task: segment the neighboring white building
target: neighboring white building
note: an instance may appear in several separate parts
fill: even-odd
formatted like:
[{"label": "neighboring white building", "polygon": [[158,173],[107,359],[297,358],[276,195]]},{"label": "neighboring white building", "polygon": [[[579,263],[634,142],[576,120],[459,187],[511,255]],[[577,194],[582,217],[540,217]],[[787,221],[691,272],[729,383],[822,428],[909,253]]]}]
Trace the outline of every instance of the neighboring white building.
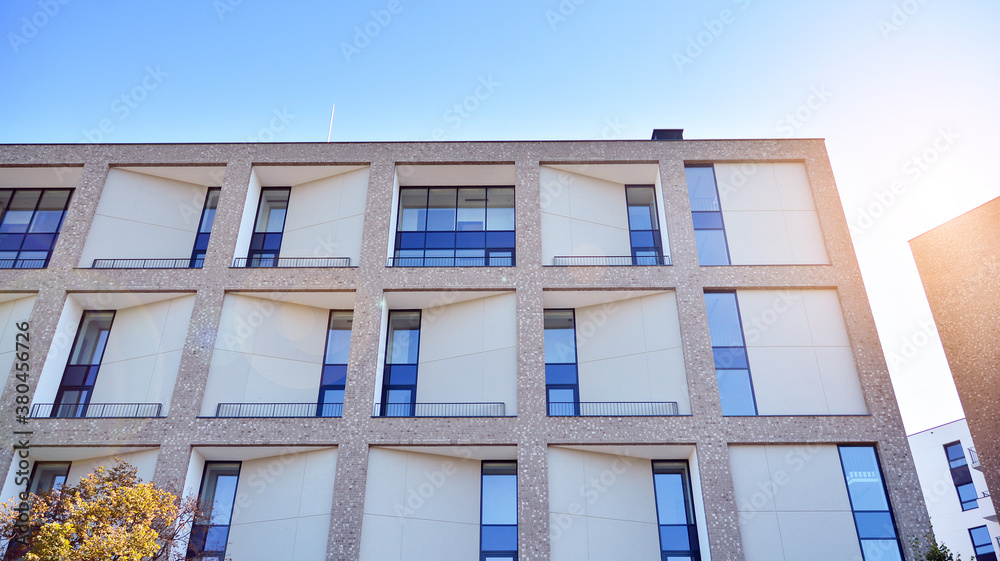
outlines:
[{"label": "neighboring white building", "polygon": [[997,561],[996,551],[1000,551],[1000,525],[997,521],[997,514],[990,500],[981,500],[990,495],[976,455],[968,424],[964,418],[908,436],[910,445],[936,538],[953,552],[967,559],[974,555],[977,561]]}]

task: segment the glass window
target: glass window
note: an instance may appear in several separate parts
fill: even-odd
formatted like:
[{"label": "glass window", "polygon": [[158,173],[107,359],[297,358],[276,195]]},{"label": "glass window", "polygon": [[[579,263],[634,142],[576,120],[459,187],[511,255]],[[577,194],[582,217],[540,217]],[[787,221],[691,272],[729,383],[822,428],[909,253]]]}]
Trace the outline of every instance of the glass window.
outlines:
[{"label": "glass window", "polygon": [[854,517],[857,531],[865,561],[902,561],[902,555],[880,468],[874,447],[868,446],[840,446],[839,450],[843,472]]},{"label": "glass window", "polygon": [[88,311],[83,313],[74,344],[56,395],[55,403],[50,414],[54,417],[83,417],[87,415],[87,410],[115,315],[114,311]]},{"label": "glass window", "polygon": [[419,188],[405,187],[400,190],[400,201],[394,254],[389,266],[513,266],[515,245],[514,224],[513,189],[504,187],[445,187]]},{"label": "glass window", "polygon": [[560,364],[577,363],[574,318],[574,310],[544,310],[544,332],[545,362],[549,364],[553,363]]},{"label": "glass window", "polygon": [[959,440],[945,445],[945,453],[948,461],[953,482],[957,491],[962,510],[964,511],[978,508],[978,494],[972,479],[971,472],[966,459],[964,448]]},{"label": "glass window", "polygon": [[721,211],[713,166],[687,166],[685,170],[690,203],[692,211]]},{"label": "glass window", "polygon": [[14,194],[0,224],[0,233],[26,233],[42,191],[37,191],[17,190]]},{"label": "glass window", "polygon": [[47,265],[59,233],[71,193],[69,189],[0,190],[0,268],[43,268]]},{"label": "glass window", "polygon": [[353,321],[353,313],[349,311],[331,311],[319,391],[317,416],[326,417],[338,417],[342,415],[342,407],[346,384],[347,367],[350,349],[351,332]]},{"label": "glass window", "polygon": [[31,222],[29,231],[33,233],[58,233],[60,228],[70,192],[67,190],[46,190],[41,197],[38,207]]},{"label": "glass window", "polygon": [[33,469],[33,472],[29,486],[29,492],[35,494],[40,494],[61,489],[66,482],[69,470],[71,465],[70,462],[36,462]]},{"label": "glass window", "polygon": [[100,365],[115,313],[111,311],[86,311],[83,315],[69,364],[76,365]]},{"label": "glass window", "polygon": [[283,232],[290,191],[290,188],[264,188],[261,192],[261,196],[254,233],[279,233]]},{"label": "glass window", "polygon": [[990,534],[986,525],[969,529],[969,534],[975,550],[975,557],[977,561],[997,561],[997,559]]},{"label": "glass window", "polygon": [[547,408],[549,416],[574,416],[579,414],[579,387],[578,383],[574,309],[552,309],[544,311],[544,340],[545,356]]},{"label": "glass window", "polygon": [[733,292],[706,292],[705,299],[722,410],[724,415],[757,415],[751,371],[745,346],[739,310],[737,294]]},{"label": "glass window", "polygon": [[517,465],[515,461],[482,461],[481,529],[481,559],[516,559],[517,549]]},{"label": "glass window", "polygon": [[699,554],[699,547],[691,496],[688,466],[686,461],[661,461],[657,460],[652,462],[656,505],[662,556],[666,560],[697,559]]},{"label": "glass window", "polygon": [[627,186],[626,193],[628,212],[630,230],[651,230],[658,229],[658,220],[656,208],[654,190],[653,186]]},{"label": "glass window", "polygon": [[192,527],[186,559],[204,561],[220,561],[225,558],[225,553],[240,471],[241,462],[206,462],[199,497],[199,501],[202,511],[201,515]]},{"label": "glass window", "polygon": [[730,260],[724,226],[724,218],[720,203],[715,175],[713,166],[687,166],[685,170],[700,265],[705,266],[730,265]]},{"label": "glass window", "polygon": [[394,311],[389,313],[388,358],[388,364],[418,364],[418,358],[420,327],[420,311]]},{"label": "glass window", "polygon": [[211,188],[207,190],[206,198],[201,220],[199,224],[199,233],[211,233],[220,195],[220,188]]},{"label": "glass window", "polygon": [[705,296],[711,339],[713,347],[744,347],[744,340],[736,292],[707,292]]}]

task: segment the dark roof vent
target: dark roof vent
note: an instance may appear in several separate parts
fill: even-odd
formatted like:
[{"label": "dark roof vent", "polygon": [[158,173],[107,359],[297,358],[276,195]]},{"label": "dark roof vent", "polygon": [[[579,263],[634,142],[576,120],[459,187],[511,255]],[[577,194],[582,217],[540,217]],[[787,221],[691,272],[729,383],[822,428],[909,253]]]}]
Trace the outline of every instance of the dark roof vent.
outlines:
[{"label": "dark roof vent", "polygon": [[652,135],[652,140],[683,140],[683,129],[654,129]]}]

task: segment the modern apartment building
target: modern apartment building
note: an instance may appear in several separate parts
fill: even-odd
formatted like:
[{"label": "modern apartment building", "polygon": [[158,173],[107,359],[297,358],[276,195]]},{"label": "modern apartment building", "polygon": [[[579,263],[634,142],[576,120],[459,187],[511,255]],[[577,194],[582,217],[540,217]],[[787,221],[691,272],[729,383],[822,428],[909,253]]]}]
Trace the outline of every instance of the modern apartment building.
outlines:
[{"label": "modern apartment building", "polygon": [[1000,398],[1000,346],[996,343],[1000,335],[1000,319],[996,316],[1000,305],[1000,199],[995,199],[911,240],[910,244],[922,282],[966,417],[987,484],[994,489],[1000,489],[1000,416],[997,411]]},{"label": "modern apartment building", "polygon": [[[0,399],[4,432],[32,430],[27,467],[11,447],[3,448],[7,497],[24,487],[51,489],[121,455],[149,478],[212,505],[211,514],[195,523],[188,559],[413,561],[444,560],[874,561],[916,559],[908,544],[928,530],[928,516],[822,140],[653,140],[639,141],[148,145],[10,145],[0,147],[0,242],[3,246],[0,369],[11,371]],[[30,333],[29,356],[16,355],[17,335]]]},{"label": "modern apartment building", "polygon": [[1000,528],[990,495],[967,424],[964,418],[908,436],[936,539],[964,559],[974,558],[978,561],[996,561],[1000,543]]}]

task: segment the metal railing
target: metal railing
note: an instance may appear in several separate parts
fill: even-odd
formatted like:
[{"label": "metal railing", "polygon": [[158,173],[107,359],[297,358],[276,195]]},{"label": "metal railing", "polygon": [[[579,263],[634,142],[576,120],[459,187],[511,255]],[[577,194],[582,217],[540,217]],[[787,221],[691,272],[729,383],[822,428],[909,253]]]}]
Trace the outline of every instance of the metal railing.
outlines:
[{"label": "metal railing", "polygon": [[237,258],[233,260],[232,268],[301,268],[314,267],[319,268],[350,267],[350,258],[346,257],[302,258],[285,258],[253,257],[251,258]]},{"label": "metal railing", "polygon": [[223,418],[294,418],[317,417],[341,417],[343,412],[343,403],[326,403],[322,404],[314,403],[218,403],[216,417]]},{"label": "metal railing", "polygon": [[46,259],[0,259],[0,269],[38,269],[46,267]]},{"label": "metal railing", "polygon": [[513,267],[515,263],[514,257],[390,257],[387,261],[387,267]]},{"label": "metal railing", "polygon": [[92,403],[88,404],[33,404],[30,413],[30,418],[145,418],[160,417],[162,404],[158,403]]},{"label": "metal railing", "polygon": [[969,459],[969,464],[973,469],[982,470],[978,456],[975,447],[968,447]]},{"label": "metal railing", "polygon": [[143,268],[158,269],[189,268],[202,268],[205,259],[179,258],[152,258],[150,259],[95,259],[92,265],[92,269],[139,269]]},{"label": "metal railing", "polygon": [[505,404],[501,402],[484,402],[480,403],[389,403],[385,404],[375,403],[372,417],[501,417],[505,416]]},{"label": "metal railing", "polygon": [[556,266],[645,266],[668,265],[672,264],[669,256],[664,255],[662,256],[555,256],[553,263]]},{"label": "metal railing", "polygon": [[548,416],[617,416],[621,417],[630,416],[674,416],[679,415],[677,402],[548,402]]}]

